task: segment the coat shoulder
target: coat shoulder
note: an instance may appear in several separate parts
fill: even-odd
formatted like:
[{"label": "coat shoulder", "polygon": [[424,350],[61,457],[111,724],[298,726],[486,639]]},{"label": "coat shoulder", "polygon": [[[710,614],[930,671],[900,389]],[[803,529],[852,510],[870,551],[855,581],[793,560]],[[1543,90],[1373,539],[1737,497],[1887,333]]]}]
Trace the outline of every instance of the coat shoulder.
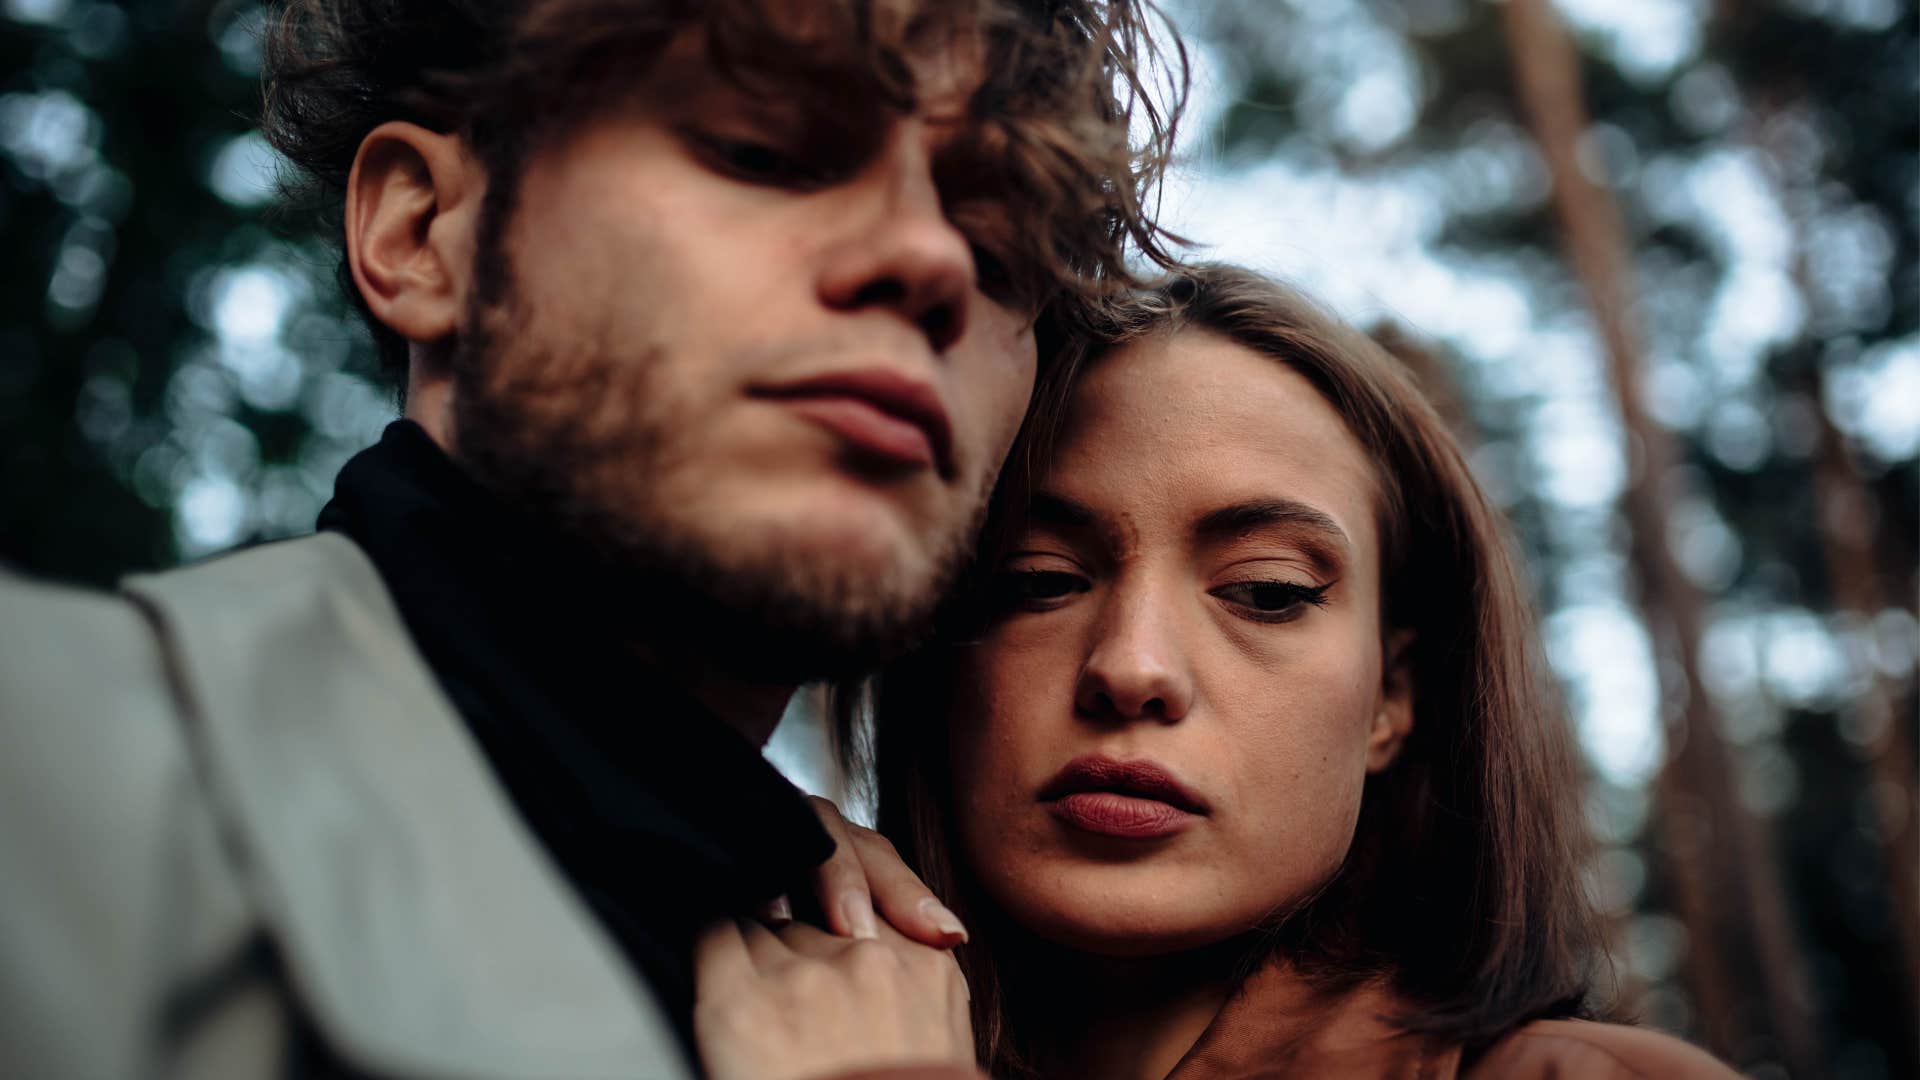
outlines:
[{"label": "coat shoulder", "polygon": [[182,569],[128,580],[116,596],[0,579],[0,807],[0,1076],[272,1075],[316,1055],[368,1073],[441,1076],[687,1076],[681,1048],[656,1001],[523,823],[423,658],[371,559],[345,536],[322,534],[245,550]]},{"label": "coat shoulder", "polygon": [[1463,1074],[1467,1078],[1521,1077],[1622,1080],[1630,1078],[1681,1078],[1685,1080],[1733,1080],[1738,1074],[1703,1050],[1671,1035],[1628,1025],[1572,1020],[1533,1021],[1504,1037],[1477,1058]]},{"label": "coat shoulder", "polygon": [[[60,833],[79,841],[73,830],[87,828],[147,833],[166,819],[155,810],[175,795],[190,773],[190,759],[166,652],[155,626],[138,605],[122,597],[0,575],[0,716],[4,721],[10,752],[0,756],[0,796],[11,812],[0,817],[8,826]],[[95,849],[63,843],[57,846],[70,856]],[[109,843],[107,849],[129,855],[137,849]]]},{"label": "coat shoulder", "polygon": [[0,706],[9,723],[42,725],[85,711],[153,716],[154,690],[165,687],[165,672],[153,628],[136,606],[122,597],[0,573]]},{"label": "coat shoulder", "polygon": [[9,747],[0,757],[0,994],[0,1075],[127,1076],[141,1074],[155,1058],[156,1018],[168,1008],[171,991],[199,974],[245,963],[255,921],[252,905],[226,851],[200,778],[164,642],[146,611],[126,597],[0,575],[0,723]]}]

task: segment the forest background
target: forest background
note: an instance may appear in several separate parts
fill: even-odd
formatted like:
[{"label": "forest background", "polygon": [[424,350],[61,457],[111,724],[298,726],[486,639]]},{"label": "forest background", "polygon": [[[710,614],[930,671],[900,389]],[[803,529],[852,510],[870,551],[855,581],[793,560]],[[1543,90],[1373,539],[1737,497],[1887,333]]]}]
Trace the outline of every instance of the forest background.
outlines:
[{"label": "forest background", "polygon": [[[1920,1077],[1920,836],[1915,830],[1916,535],[1920,527],[1920,52],[1914,6],[1894,0],[1191,0],[1167,8],[1190,39],[1195,81],[1182,170],[1166,194],[1168,219],[1209,257],[1242,261],[1301,283],[1397,349],[1446,409],[1526,551],[1550,652],[1589,766],[1588,818],[1603,843],[1588,876],[1612,924],[1612,978],[1620,1005],[1649,1023],[1700,1041],[1753,1076]],[[252,128],[259,101],[259,3],[0,0],[0,497],[0,560],[23,572],[96,585],[247,542],[308,531],[340,465],[395,415],[365,337],[341,300],[327,243],[275,209],[276,159]],[[770,752],[805,785],[831,787],[814,727],[801,709]]]}]

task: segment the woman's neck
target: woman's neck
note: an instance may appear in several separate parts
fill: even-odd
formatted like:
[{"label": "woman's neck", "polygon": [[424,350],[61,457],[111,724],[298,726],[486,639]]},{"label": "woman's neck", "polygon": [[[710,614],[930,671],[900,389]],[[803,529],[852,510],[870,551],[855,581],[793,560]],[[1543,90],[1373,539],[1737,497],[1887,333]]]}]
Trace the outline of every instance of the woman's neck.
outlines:
[{"label": "woman's neck", "polygon": [[1166,957],[1120,960],[1062,953],[1043,990],[1053,1005],[1041,1039],[1041,1064],[1045,1075],[1052,1077],[1099,1077],[1117,1080],[1162,1080],[1199,1039],[1238,984],[1237,969],[1245,947],[1212,949]]}]

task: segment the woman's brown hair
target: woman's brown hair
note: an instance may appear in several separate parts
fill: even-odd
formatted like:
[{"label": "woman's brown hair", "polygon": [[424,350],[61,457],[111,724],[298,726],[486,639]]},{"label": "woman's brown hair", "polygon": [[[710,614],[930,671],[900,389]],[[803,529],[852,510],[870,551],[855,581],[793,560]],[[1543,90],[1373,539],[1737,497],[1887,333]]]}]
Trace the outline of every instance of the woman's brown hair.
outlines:
[{"label": "woman's brown hair", "polygon": [[[1042,472],[1078,370],[1143,337],[1190,332],[1215,334],[1294,369],[1314,385],[1367,450],[1378,475],[1384,629],[1413,632],[1414,729],[1394,765],[1368,779],[1354,841],[1342,868],[1313,897],[1248,944],[1247,967],[1277,953],[1327,987],[1384,974],[1411,1007],[1399,1024],[1474,1048],[1534,1018],[1582,1015],[1600,945],[1596,920],[1579,879],[1586,848],[1571,741],[1543,662],[1525,587],[1498,513],[1487,503],[1446,425],[1398,363],[1376,344],[1289,288],[1242,268],[1202,264],[1135,298],[1080,354],[1054,366],[997,495],[977,570],[990,573],[1023,513],[1025,491]],[[959,956],[971,982],[979,1056],[996,1077],[1029,1073],[1036,1034],[1001,980],[1010,942],[1022,939],[972,887],[957,857],[945,732],[953,649],[983,617],[963,597],[930,643],[836,703],[844,744],[872,761],[879,829],[976,932]]]}]

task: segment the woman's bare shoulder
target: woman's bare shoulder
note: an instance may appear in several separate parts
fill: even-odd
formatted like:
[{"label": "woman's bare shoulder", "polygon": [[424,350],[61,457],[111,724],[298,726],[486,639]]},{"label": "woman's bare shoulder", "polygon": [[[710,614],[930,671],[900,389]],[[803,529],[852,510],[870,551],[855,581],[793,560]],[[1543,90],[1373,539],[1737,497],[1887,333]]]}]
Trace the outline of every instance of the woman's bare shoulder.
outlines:
[{"label": "woman's bare shoulder", "polygon": [[1706,1052],[1673,1036],[1642,1028],[1589,1021],[1553,1020],[1533,1022],[1500,1039],[1461,1074],[1468,1080],[1501,1077],[1551,1077],[1584,1080],[1590,1078],[1670,1077],[1685,1080],[1735,1080],[1739,1075]]}]

